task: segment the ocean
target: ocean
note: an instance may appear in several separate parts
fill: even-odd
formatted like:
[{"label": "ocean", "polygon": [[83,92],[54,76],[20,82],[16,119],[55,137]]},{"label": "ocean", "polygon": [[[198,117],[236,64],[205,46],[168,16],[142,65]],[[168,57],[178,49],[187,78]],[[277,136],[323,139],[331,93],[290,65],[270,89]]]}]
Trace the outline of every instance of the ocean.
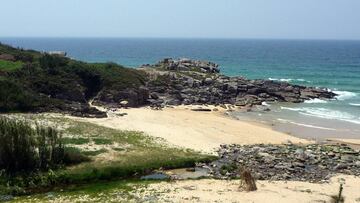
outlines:
[{"label": "ocean", "polygon": [[261,122],[272,126],[274,129],[301,137],[319,140],[327,138],[360,138],[360,41],[295,40],[263,40],[241,39],[172,39],[98,38],[0,38],[0,42],[23,48],[44,51],[52,51],[56,50],[65,51],[73,58],[90,62],[115,62],[128,67],[137,67],[141,65],[154,63],[163,58],[170,57],[175,58],[182,57],[212,61],[219,64],[223,74],[231,76],[244,76],[251,79],[268,79],[278,81],[285,81],[295,84],[328,88],[339,95],[336,99],[327,101],[316,99],[300,104],[281,103],[277,104],[263,104],[269,106],[271,112],[251,112],[243,113],[236,111],[233,115],[239,119]]}]

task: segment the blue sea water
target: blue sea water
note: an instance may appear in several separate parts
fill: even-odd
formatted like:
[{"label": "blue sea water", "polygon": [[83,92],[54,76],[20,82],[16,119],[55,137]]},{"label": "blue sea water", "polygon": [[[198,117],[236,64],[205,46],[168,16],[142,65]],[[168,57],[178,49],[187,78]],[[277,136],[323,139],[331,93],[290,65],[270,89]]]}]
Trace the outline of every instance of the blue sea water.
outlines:
[{"label": "blue sea water", "polygon": [[[19,47],[44,51],[52,51],[57,50],[66,51],[70,57],[90,62],[115,62],[130,67],[137,67],[143,64],[154,63],[165,57],[182,57],[207,60],[215,62],[220,65],[222,73],[231,76],[241,75],[252,79],[259,78],[286,81],[297,84],[322,87],[328,88],[339,94],[336,100],[329,101],[315,100],[302,104],[270,104],[272,111],[268,113],[250,113],[245,117],[274,124],[278,130],[285,131],[303,137],[331,137],[360,138],[360,41],[295,40],[267,40],[233,39],[141,39],[109,38],[105,39],[97,38],[0,38],[0,42]],[[243,113],[237,116],[242,117]]]}]

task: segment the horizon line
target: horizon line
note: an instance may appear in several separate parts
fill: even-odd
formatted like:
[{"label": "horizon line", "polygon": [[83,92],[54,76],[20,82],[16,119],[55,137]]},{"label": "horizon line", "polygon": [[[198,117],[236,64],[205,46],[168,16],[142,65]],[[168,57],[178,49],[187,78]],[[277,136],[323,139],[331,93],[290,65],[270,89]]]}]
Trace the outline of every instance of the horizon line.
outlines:
[{"label": "horizon line", "polygon": [[245,38],[247,37],[241,38],[233,38],[223,37],[225,38],[217,37],[127,37],[121,36],[123,37],[113,36],[0,36],[0,39],[13,38],[24,38],[22,39],[28,38],[39,39],[43,38],[52,39],[177,39],[198,40],[284,40],[305,41],[360,41],[360,37],[359,39],[348,39],[326,38],[255,38]]}]

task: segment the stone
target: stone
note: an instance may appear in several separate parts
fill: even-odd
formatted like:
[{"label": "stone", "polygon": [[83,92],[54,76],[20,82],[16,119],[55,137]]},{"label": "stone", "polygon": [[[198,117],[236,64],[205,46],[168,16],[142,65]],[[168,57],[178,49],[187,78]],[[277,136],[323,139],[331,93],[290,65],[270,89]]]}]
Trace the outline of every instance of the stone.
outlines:
[{"label": "stone", "polygon": [[120,105],[124,106],[128,105],[129,102],[125,100],[123,101],[122,102],[121,100]]},{"label": "stone", "polygon": [[204,80],[204,84],[208,85],[212,83],[213,83],[213,79],[209,78],[207,78]]},{"label": "stone", "polygon": [[334,168],[334,170],[338,170],[347,169],[348,167],[348,165],[343,163],[338,163]]},{"label": "stone", "polygon": [[154,100],[159,99],[159,97],[157,93],[156,92],[152,92],[150,95],[151,100],[152,99],[156,99]]}]

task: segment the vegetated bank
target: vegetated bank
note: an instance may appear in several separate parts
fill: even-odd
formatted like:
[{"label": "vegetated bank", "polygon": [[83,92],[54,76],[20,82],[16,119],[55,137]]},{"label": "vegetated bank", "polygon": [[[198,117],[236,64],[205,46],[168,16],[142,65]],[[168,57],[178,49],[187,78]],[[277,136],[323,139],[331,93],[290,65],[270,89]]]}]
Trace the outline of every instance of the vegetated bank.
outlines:
[{"label": "vegetated bank", "polygon": [[[0,123],[0,166],[1,170],[0,177],[0,198],[13,198],[13,195],[23,195],[60,189],[64,186],[76,188],[77,185],[133,178],[150,173],[154,170],[161,168],[168,169],[194,166],[198,162],[207,162],[215,159],[215,157],[189,150],[169,147],[165,142],[147,136],[140,132],[116,130],[84,122],[80,122],[62,117],[27,114],[1,118]],[[40,123],[46,122],[49,126],[56,125],[61,127],[59,131],[51,127],[42,127],[38,125],[34,128],[35,122]]]}]

